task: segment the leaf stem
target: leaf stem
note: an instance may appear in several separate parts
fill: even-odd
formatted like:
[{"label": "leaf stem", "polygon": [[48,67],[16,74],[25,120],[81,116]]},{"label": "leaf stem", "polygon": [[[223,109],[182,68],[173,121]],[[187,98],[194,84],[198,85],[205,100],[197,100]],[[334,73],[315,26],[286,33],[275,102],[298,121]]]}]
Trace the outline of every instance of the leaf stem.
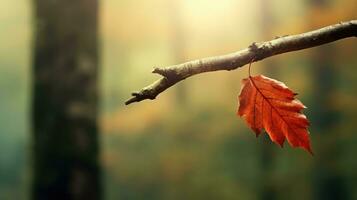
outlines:
[{"label": "leaf stem", "polygon": [[253,61],[254,63],[254,58],[252,58],[249,64],[248,71],[249,77],[251,77],[251,65]]}]

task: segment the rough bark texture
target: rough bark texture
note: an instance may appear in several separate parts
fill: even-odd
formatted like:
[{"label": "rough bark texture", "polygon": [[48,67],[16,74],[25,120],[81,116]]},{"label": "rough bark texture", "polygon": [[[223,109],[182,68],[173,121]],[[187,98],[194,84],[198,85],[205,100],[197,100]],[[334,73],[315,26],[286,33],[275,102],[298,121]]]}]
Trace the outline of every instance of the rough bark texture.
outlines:
[{"label": "rough bark texture", "polygon": [[332,42],[344,38],[357,36],[357,20],[352,20],[347,22],[343,22],[316,30],[309,32],[296,35],[286,36],[279,37],[270,41],[258,43],[254,43],[247,48],[237,52],[226,55],[201,59],[192,61],[177,65],[170,66],[162,68],[155,68],[152,72],[162,75],[163,77],[146,87],[137,92],[133,92],[132,97],[125,102],[126,105],[148,99],[155,99],[157,95],[164,91],[168,88],[182,80],[194,75],[206,72],[222,70],[234,70],[252,61],[250,60],[258,61],[268,57],[284,53],[313,47]]},{"label": "rough bark texture", "polygon": [[34,168],[33,177],[32,199],[99,199],[101,195],[100,184],[100,171],[98,157],[97,105],[97,74],[98,70],[97,35],[97,26],[98,4],[97,0],[78,0],[74,1],[68,0],[53,1],[45,0],[34,0],[35,28],[33,71],[33,102],[32,108]]}]

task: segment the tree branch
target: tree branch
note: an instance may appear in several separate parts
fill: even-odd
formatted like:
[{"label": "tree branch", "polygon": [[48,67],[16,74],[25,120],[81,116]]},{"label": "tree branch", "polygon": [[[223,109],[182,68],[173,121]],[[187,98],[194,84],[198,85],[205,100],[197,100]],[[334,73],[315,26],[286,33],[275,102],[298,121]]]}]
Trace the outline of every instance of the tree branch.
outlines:
[{"label": "tree branch", "polygon": [[155,99],[157,95],[164,91],[175,84],[191,76],[201,73],[222,70],[233,70],[243,66],[254,60],[254,62],[261,60],[265,58],[284,53],[304,49],[310,48],[335,41],[341,39],[351,37],[357,37],[357,20],[352,20],[347,22],[343,22],[316,30],[300,34],[280,37],[269,41],[258,43],[254,43],[247,48],[230,54],[219,56],[200,59],[176,65],[174,65],[162,68],[154,68],[152,72],[162,75],[163,77],[137,92],[133,92],[132,97],[125,102],[126,105],[148,99]]}]

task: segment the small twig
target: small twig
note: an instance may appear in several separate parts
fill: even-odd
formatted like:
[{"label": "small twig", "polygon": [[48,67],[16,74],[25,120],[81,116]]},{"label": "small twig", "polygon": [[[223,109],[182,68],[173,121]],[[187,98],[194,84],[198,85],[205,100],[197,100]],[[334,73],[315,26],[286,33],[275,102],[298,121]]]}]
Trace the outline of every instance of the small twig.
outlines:
[{"label": "small twig", "polygon": [[162,68],[154,68],[152,72],[162,75],[163,77],[146,87],[137,92],[133,92],[131,98],[125,102],[126,105],[148,99],[155,99],[157,95],[173,85],[191,76],[206,72],[222,70],[233,70],[250,63],[253,58],[255,63],[256,62],[265,58],[284,53],[304,49],[310,48],[345,38],[352,37],[357,37],[357,20],[352,20],[347,22],[343,22],[316,30],[296,35],[286,36],[280,37],[269,41],[258,43],[254,43],[247,48],[230,54],[220,56],[205,58]]}]

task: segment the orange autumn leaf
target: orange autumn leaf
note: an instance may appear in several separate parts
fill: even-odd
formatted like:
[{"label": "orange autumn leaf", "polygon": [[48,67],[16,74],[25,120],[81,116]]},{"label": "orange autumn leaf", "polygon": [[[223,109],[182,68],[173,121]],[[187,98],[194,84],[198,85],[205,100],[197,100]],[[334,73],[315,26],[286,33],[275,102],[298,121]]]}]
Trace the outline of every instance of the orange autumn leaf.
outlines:
[{"label": "orange autumn leaf", "polygon": [[282,147],[285,140],[286,139],[292,147],[302,147],[310,153],[312,154],[312,149],[311,151],[308,129],[309,123],[305,115],[300,112],[306,107],[298,100],[294,98],[296,94],[287,87],[284,83],[261,75],[247,78],[242,80],[242,89],[239,98],[239,108],[237,114],[245,119],[248,125],[256,134],[258,136],[264,128],[270,137],[272,141],[278,144]]}]

